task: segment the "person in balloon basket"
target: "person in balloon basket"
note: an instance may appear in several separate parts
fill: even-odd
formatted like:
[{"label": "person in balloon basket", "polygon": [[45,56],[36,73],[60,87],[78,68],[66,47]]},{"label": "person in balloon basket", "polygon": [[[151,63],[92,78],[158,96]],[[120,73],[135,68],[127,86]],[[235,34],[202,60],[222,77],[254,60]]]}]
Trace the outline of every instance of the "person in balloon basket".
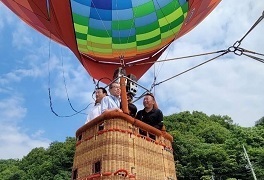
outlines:
[{"label": "person in balloon basket", "polygon": [[137,111],[137,107],[132,103],[133,99],[133,94],[130,92],[128,92],[127,95],[128,107],[129,115],[134,118],[135,118]]},{"label": "person in balloon basket", "polygon": [[87,123],[91,120],[95,118],[101,114],[101,101],[106,95],[107,97],[107,92],[105,88],[101,87],[100,87],[95,90],[95,96],[96,100],[95,101],[95,105],[93,106],[88,114],[85,124]]},{"label": "person in balloon basket", "polygon": [[137,107],[132,103],[128,103],[128,107],[129,115],[134,118],[135,118],[137,111]]},{"label": "person in balloon basket", "polygon": [[143,122],[152,126],[160,130],[162,129],[163,125],[163,114],[161,110],[157,108],[157,107],[154,96],[150,93],[149,93],[145,95],[143,101],[144,109],[143,109],[137,112],[136,119],[143,121]]},{"label": "person in balloon basket", "polygon": [[109,91],[110,95],[103,98],[101,102],[101,113],[103,113],[107,111],[111,111],[116,110],[120,112],[124,112],[120,109],[120,95],[121,93],[120,84],[116,82],[113,82],[113,83],[109,85]]}]

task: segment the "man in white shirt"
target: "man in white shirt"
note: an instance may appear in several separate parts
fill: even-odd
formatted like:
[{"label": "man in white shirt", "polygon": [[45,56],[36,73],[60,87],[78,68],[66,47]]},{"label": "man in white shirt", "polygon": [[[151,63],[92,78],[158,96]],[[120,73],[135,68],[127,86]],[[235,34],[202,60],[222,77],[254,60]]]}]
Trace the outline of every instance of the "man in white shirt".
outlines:
[{"label": "man in white shirt", "polygon": [[90,111],[87,117],[87,119],[85,123],[85,124],[89,122],[91,120],[95,118],[101,114],[101,101],[106,95],[107,97],[107,90],[106,92],[105,88],[100,87],[96,89],[95,93],[96,101],[95,99],[95,104]]},{"label": "man in white shirt", "polygon": [[122,111],[120,108],[120,95],[121,93],[120,84],[116,82],[112,82],[114,83],[110,84],[109,89],[110,95],[103,98],[101,102],[101,113],[106,112],[104,111],[118,110],[119,112],[123,112]]}]

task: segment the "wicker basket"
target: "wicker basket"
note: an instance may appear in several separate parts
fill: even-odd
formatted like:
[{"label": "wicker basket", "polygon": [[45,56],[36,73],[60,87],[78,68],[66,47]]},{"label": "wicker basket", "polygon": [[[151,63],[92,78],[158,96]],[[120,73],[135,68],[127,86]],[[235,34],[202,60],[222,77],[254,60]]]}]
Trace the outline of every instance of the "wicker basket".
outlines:
[{"label": "wicker basket", "polygon": [[117,112],[109,112],[101,115],[83,126],[77,130],[76,135],[77,141],[73,167],[72,180],[86,180],[105,179],[117,180],[121,179],[134,180],[176,180],[175,163],[174,164],[173,152],[171,144],[173,137],[164,131],[161,131],[129,116],[123,113]]}]

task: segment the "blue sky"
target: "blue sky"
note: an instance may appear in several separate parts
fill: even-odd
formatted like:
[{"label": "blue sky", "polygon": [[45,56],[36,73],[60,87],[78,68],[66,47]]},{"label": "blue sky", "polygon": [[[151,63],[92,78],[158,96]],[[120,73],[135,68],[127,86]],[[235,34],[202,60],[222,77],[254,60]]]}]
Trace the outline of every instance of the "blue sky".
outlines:
[{"label": "blue sky", "polygon": [[[68,118],[64,117],[58,117],[51,112],[49,101],[48,89],[50,87],[53,107],[57,114],[65,116],[75,114],[68,102],[64,83],[63,72],[69,97],[73,106],[77,110],[81,110],[94,100],[91,97],[94,86],[92,79],[86,72],[72,52],[45,37],[28,26],[20,20],[0,2],[0,51],[1,55],[0,70],[0,159],[15,158],[21,158],[35,147],[47,147],[52,141],[64,141],[67,136],[73,137],[77,129],[83,125],[86,118],[86,114],[79,114]],[[155,95],[160,108],[165,115],[186,111],[202,111],[207,114],[226,115],[230,116],[236,124],[246,127],[252,127],[255,121],[264,116],[263,106],[264,102],[264,64],[243,56],[237,56],[230,54],[160,85],[155,88]],[[260,0],[253,1],[249,0],[235,0],[231,1],[224,1],[200,24],[185,36],[174,42],[160,59],[170,58],[219,50],[226,49],[242,37],[260,16],[264,8],[264,1]],[[166,63],[158,63],[152,68],[138,81],[148,89],[153,81],[154,71],[157,76],[157,83],[212,57],[182,60]],[[261,53],[264,53],[264,39],[263,34],[264,22],[261,22],[248,36],[242,43],[240,47]],[[135,104],[141,109],[141,100]]]}]

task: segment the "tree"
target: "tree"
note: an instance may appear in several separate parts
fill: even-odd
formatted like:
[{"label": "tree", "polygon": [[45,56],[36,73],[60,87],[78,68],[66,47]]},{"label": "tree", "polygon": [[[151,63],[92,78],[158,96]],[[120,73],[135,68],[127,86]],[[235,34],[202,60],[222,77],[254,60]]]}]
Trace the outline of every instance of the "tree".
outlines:
[{"label": "tree", "polygon": [[255,126],[264,126],[264,115],[263,117],[259,119],[259,120],[255,122]]},{"label": "tree", "polygon": [[227,116],[218,116],[214,115],[208,116],[204,113],[195,111],[193,112],[186,111],[163,118],[167,130],[174,138],[173,146],[177,170],[177,176],[179,180],[184,179],[207,179],[213,176],[216,179],[231,179],[231,178],[247,180],[252,179],[251,172],[246,168],[247,162],[244,157],[243,153],[242,144],[244,144],[254,149],[250,149],[249,153],[252,157],[252,161],[255,167],[255,171],[259,179],[264,179],[262,171],[264,173],[263,164],[263,148],[264,144],[263,135],[264,135],[263,126],[258,126],[250,128],[244,128],[234,124],[231,118]]},{"label": "tree", "polygon": [[0,160],[0,179],[7,180],[54,180],[54,179],[58,180],[62,180],[71,179],[71,170],[73,161],[75,146],[75,138],[67,137],[65,142],[55,142],[51,143],[49,147],[45,149],[41,147],[32,149],[31,152],[20,160]]}]

